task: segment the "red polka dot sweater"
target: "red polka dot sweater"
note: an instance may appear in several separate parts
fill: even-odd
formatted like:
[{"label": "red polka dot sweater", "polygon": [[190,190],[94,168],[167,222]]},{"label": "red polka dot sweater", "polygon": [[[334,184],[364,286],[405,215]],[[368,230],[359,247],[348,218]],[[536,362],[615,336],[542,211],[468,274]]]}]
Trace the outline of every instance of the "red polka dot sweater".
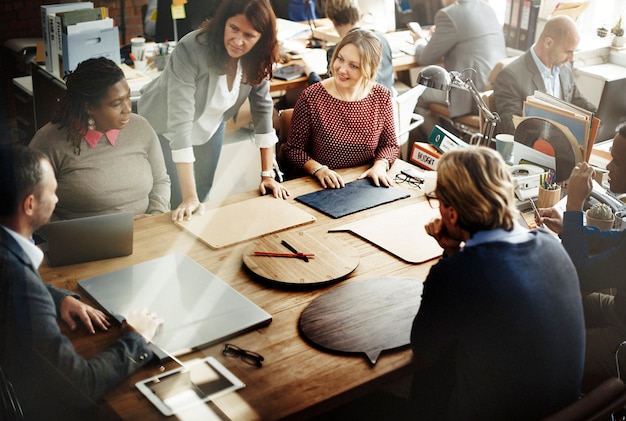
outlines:
[{"label": "red polka dot sweater", "polygon": [[295,105],[286,150],[287,157],[294,166],[301,168],[308,160],[312,159],[332,169],[351,167],[366,164],[372,164],[375,160],[385,158],[392,165],[399,153],[395,131],[392,100],[389,90],[381,85],[375,84],[369,95],[361,101],[348,102],[335,98],[329,94],[321,83],[316,83],[305,89],[299,97]]}]

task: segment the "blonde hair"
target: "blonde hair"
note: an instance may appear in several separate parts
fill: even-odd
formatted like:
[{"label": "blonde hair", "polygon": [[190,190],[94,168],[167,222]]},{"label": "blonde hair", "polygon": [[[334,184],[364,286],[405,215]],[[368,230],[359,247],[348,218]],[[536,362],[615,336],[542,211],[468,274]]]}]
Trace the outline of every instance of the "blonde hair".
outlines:
[{"label": "blonde hair", "polygon": [[378,37],[372,31],[363,29],[351,29],[341,40],[335,49],[329,66],[331,75],[334,63],[337,58],[339,53],[344,46],[348,44],[352,44],[358,49],[360,56],[360,68],[362,76],[362,83],[365,87],[375,80],[380,63],[382,54],[382,45]]},{"label": "blonde hair", "polygon": [[472,234],[478,231],[502,228],[508,231],[513,230],[516,209],[515,205],[514,186],[510,175],[501,156],[494,150],[484,147],[469,147],[446,152],[440,159],[437,169],[437,180],[436,195],[443,205],[450,206],[456,210],[459,216],[459,227]]}]

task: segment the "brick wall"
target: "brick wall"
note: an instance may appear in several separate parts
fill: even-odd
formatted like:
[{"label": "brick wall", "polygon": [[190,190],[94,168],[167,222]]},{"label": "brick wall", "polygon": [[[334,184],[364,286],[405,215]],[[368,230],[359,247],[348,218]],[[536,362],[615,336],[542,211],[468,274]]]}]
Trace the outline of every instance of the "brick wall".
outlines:
[{"label": "brick wall", "polygon": [[[23,0],[19,1],[0,1],[0,44],[11,38],[41,37],[40,8],[41,4],[71,3],[67,1],[33,0]],[[122,26],[121,17],[120,0],[91,0],[96,7],[107,7],[110,15],[120,29],[120,37],[124,29],[126,37],[120,40],[121,45],[127,44],[132,37],[143,32],[143,19],[141,15],[141,7],[146,4],[146,0],[124,0],[125,26]]]},{"label": "brick wall", "polygon": [[[12,82],[13,78],[24,74],[23,70],[16,68],[15,59],[4,46],[5,41],[14,38],[42,38],[41,25],[40,5],[46,4],[70,3],[74,1],[60,0],[22,0],[18,1],[0,0],[0,100],[0,134],[6,126],[14,127],[13,87]],[[143,32],[142,6],[146,4],[147,0],[92,0],[95,7],[107,7],[109,11],[109,16],[115,20],[115,24],[120,28],[120,45],[125,45],[129,43],[131,38]],[[124,1],[124,25],[122,25],[122,12],[120,4]]]}]

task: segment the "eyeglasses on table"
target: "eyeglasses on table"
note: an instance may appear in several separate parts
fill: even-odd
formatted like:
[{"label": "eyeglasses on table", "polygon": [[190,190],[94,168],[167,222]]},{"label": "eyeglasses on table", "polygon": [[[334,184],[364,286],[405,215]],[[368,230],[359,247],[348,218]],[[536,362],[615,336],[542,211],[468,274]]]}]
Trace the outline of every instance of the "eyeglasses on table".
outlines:
[{"label": "eyeglasses on table", "polygon": [[412,187],[416,187],[421,188],[421,186],[423,182],[420,180],[414,178],[402,173],[399,173],[394,176],[394,180],[395,182],[400,184],[405,183]]},{"label": "eyeglasses on table", "polygon": [[258,367],[262,367],[262,362],[264,361],[264,357],[256,352],[250,351],[240,348],[235,345],[227,343],[224,347],[222,351],[223,355],[235,358],[240,358],[244,362],[251,365]]}]

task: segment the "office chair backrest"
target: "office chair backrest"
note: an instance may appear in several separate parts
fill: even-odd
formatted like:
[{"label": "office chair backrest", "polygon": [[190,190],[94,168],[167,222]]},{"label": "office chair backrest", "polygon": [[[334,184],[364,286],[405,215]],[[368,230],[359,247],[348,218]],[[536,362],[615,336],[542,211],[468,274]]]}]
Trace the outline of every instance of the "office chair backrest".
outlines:
[{"label": "office chair backrest", "polygon": [[615,377],[606,380],[581,398],[555,413],[544,419],[543,421],[606,421],[612,418],[613,414],[624,410],[626,403],[626,386],[623,381]]},{"label": "office chair backrest", "polygon": [[417,85],[416,86],[397,96],[394,101],[394,113],[396,128],[397,140],[399,145],[404,145],[407,141],[409,136],[409,132],[423,123],[424,118],[418,114],[413,113],[419,98],[426,88],[424,85]]},{"label": "office chair backrest", "polygon": [[279,111],[277,124],[276,124],[278,143],[276,146],[276,156],[279,167],[283,170],[288,178],[290,174],[290,165],[285,156],[285,145],[288,139],[292,116],[293,112],[293,108],[287,108]]},{"label": "office chair backrest", "polygon": [[12,384],[5,376],[1,368],[0,369],[0,405],[1,403],[0,421],[16,421],[24,419],[24,415]]}]

